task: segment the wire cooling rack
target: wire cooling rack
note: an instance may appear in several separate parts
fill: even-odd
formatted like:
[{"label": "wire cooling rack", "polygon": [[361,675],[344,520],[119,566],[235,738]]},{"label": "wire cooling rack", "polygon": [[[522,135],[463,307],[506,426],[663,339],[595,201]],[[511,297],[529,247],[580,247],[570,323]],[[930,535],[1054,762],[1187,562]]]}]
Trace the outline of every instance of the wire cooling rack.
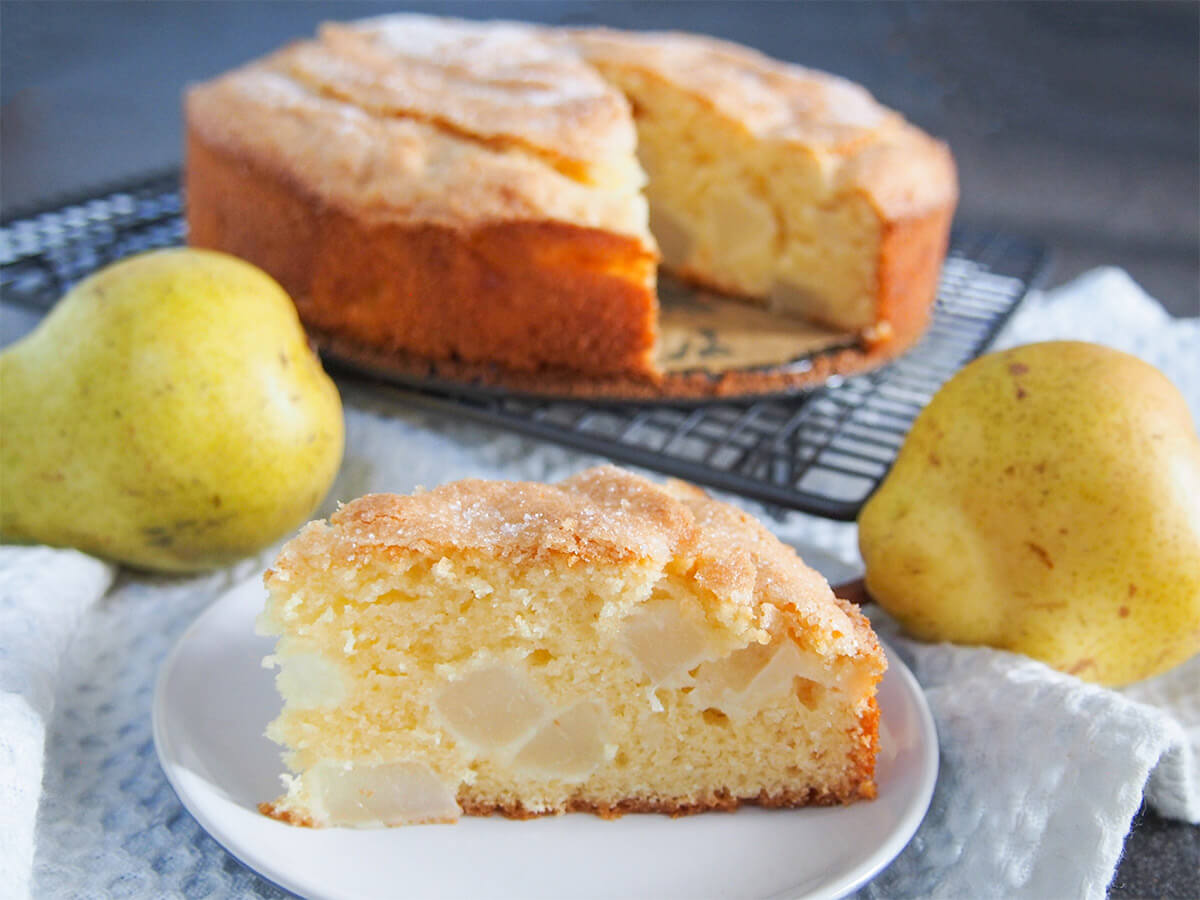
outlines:
[{"label": "wire cooling rack", "polygon": [[[962,227],[954,232],[929,333],[906,355],[881,371],[833,382],[803,395],[680,407],[551,400],[456,390],[445,385],[371,385],[394,400],[500,426],[785,507],[849,521],[884,476],[916,415],[946,378],[985,349],[1019,303],[1045,272],[1045,248],[1023,237]],[[70,285],[109,262],[135,252],[181,243],[185,237],[178,174],[160,175],[8,221],[0,227],[0,293],[6,301],[47,310]]]}]

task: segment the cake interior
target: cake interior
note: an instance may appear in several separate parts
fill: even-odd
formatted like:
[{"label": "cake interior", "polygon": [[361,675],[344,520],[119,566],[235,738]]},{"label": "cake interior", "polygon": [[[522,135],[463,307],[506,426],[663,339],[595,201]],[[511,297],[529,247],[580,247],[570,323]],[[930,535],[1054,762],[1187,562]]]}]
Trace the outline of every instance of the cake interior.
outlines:
[{"label": "cake interior", "polygon": [[638,136],[637,153],[648,179],[645,191],[650,208],[650,229],[658,243],[666,270],[767,307],[772,311],[811,320],[835,329],[865,331],[877,318],[877,263],[882,234],[879,215],[861,192],[837,192],[819,155],[792,142],[763,141],[718,113],[699,98],[644,70],[597,62],[597,69],[627,96],[633,109]]},{"label": "cake interior", "polygon": [[461,813],[525,816],[580,809],[612,815],[628,811],[690,812],[748,801],[769,805],[832,803],[873,795],[874,688],[878,663],[788,630],[777,616],[766,625],[749,604],[722,603],[682,574],[655,564],[507,559],[475,550],[426,555],[392,548],[386,557],[330,563],[329,557],[310,557],[269,579],[270,597],[259,628],[281,637],[272,662],[285,706],[267,734],[286,747],[288,793],[263,811],[297,824],[371,826],[453,821]]}]

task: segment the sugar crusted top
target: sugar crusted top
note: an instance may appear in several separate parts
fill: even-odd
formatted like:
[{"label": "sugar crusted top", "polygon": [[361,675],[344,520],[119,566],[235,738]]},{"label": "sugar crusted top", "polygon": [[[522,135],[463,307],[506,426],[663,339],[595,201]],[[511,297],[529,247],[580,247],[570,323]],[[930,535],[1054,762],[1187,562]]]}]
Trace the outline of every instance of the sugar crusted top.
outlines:
[{"label": "sugar crusted top", "polygon": [[355,552],[400,551],[431,555],[457,551],[479,551],[515,561],[565,555],[585,561],[619,563],[643,561],[664,566],[684,543],[694,540],[695,522],[687,509],[648,481],[613,467],[600,467],[552,486],[538,483],[465,479],[412,495],[370,494],[345,504],[326,522],[311,523],[284,550],[277,565],[286,566],[291,554],[328,553],[333,560]]},{"label": "sugar crusted top", "polygon": [[283,550],[266,577],[267,585],[290,582],[307,567],[329,568],[422,555],[435,560],[446,554],[480,552],[518,563],[567,559],[602,565],[646,564],[683,575],[724,602],[756,608],[761,626],[782,618],[789,630],[825,645],[877,653],[877,643],[865,619],[853,608],[835,598],[824,579],[748,514],[678,480],[662,486],[613,466],[599,466],[555,484],[467,479],[412,495],[372,494],[347,503],[328,520],[309,523]]},{"label": "sugar crusted top", "polygon": [[914,217],[953,201],[958,191],[953,160],[947,148],[875,101],[865,89],[841,78],[770,58],[749,48],[703,36],[671,32],[632,33],[600,29],[559,29],[512,22],[480,22],[401,13],[320,28],[317,39],[300,42],[188,91],[188,127],[206,140],[234,152],[251,152],[333,204],[386,220],[434,222],[454,227],[480,222],[543,217],[627,234],[654,248],[647,226],[633,116],[625,97],[601,75],[606,66],[638,69],[684,90],[757,138],[818,156],[827,172],[830,192],[862,191],[886,218]]},{"label": "sugar crusted top", "polygon": [[530,153],[479,144],[420,119],[378,115],[336,97],[326,95],[270,67],[253,64],[191,89],[187,98],[188,126],[206,142],[238,155],[248,154],[259,164],[313,192],[322,202],[374,221],[431,224],[462,228],[493,221],[550,219],[632,236],[653,252],[647,228],[645,202],[633,186],[627,191],[609,191],[575,180]]},{"label": "sugar crusted top", "polygon": [[821,158],[828,170],[831,190],[861,189],[888,218],[912,217],[955,200],[958,180],[950,150],[875,100],[866,89],[844,78],[772,58],[745,46],[702,35],[679,32],[631,32],[594,28],[570,30],[570,40],[587,59],[599,66],[641,71],[686,92],[759,140],[790,146]]},{"label": "sugar crusted top", "polygon": [[[638,188],[643,177],[634,160],[636,135],[627,100],[571,48],[549,39],[541,29],[517,23],[485,23],[418,15],[391,15],[351,23],[322,25],[316,39],[297,42],[191,91],[202,95],[218,91],[218,86],[251,82],[266,72],[291,83],[294,90],[328,102],[323,115],[360,114],[381,123],[409,120],[431,125],[443,133],[494,151],[518,149],[581,184]],[[274,104],[267,103],[258,115],[268,117],[259,127],[268,126]]]}]

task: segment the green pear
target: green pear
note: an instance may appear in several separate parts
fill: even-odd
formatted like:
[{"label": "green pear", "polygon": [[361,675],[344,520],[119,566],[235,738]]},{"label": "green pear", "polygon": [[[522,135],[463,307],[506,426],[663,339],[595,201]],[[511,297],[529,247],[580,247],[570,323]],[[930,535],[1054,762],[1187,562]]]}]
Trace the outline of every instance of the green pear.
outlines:
[{"label": "green pear", "polygon": [[1029,655],[1087,680],[1109,685],[1130,683],[1164,671],[1200,651],[1200,442],[1183,396],[1157,369],[1125,353],[1083,342],[1047,342],[984,355],[953,376],[918,417],[886,479],[859,515],[859,537],[869,593],[916,638],[993,646]]},{"label": "green pear", "polygon": [[0,532],[6,539],[68,546],[141,568],[186,572],[219,566],[259,550],[305,521],[327,493],[342,458],[344,429],[340,396],[309,346],[290,298],[269,276],[249,264],[218,252],[176,248],[132,257],[104,269],[75,286],[32,333],[0,354]]}]

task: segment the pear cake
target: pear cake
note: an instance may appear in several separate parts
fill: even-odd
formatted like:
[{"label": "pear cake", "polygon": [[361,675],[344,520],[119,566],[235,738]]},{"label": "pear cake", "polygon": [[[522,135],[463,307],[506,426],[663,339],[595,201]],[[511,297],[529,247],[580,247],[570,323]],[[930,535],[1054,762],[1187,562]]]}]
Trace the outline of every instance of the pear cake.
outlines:
[{"label": "pear cake", "polygon": [[838,372],[870,367],[902,351],[923,331],[934,296],[958,192],[949,150],[843,79],[768,58],[745,47],[698,35],[565,29],[401,14],[321,27],[319,34],[189,90],[186,100],[189,242],[239,255],[270,272],[291,293],[310,332],[327,349],[390,369],[567,391],[672,392],[672,380],[659,355],[657,267],[786,316],[812,321],[857,349],[836,361]]},{"label": "pear cake", "polygon": [[873,797],[878,725],[876,686],[887,664],[875,635],[856,607],[835,598],[825,581],[751,517],[679,481],[662,486],[607,465],[554,484],[465,480],[409,496],[368,495],[305,527],[264,576],[269,596],[258,626],[279,639],[272,657],[284,709],[266,733],[286,748],[286,794],[260,808],[269,815],[296,825],[371,827],[454,821],[462,814],[525,817],[582,810],[609,817],[632,812],[692,813],[749,803],[777,807],[835,804]]}]

